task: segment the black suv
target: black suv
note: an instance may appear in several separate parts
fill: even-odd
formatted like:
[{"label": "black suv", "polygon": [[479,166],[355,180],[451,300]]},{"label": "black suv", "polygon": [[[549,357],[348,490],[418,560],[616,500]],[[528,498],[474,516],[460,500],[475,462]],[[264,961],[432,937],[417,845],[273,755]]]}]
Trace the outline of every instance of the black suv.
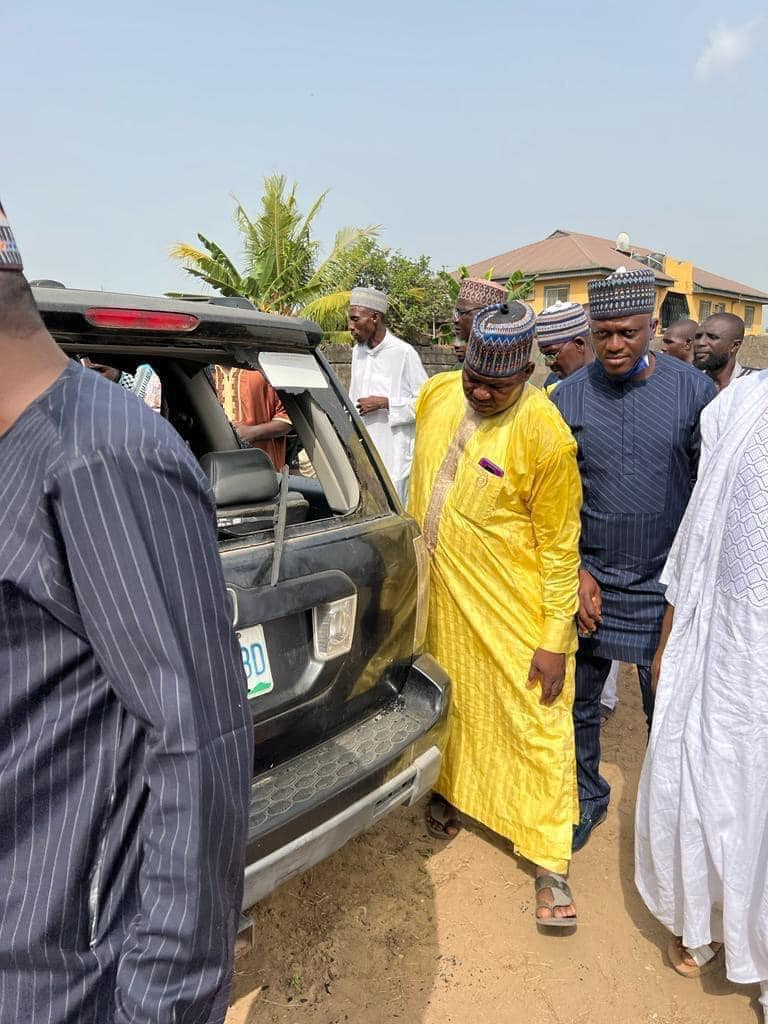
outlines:
[{"label": "black suv", "polygon": [[[161,409],[209,474],[216,499],[221,557],[248,682],[256,751],[251,796],[244,907],[252,905],[283,881],[315,864],[398,805],[415,803],[436,781],[445,737],[450,688],[446,674],[423,650],[428,598],[428,557],[415,521],[406,516],[360,420],[319,349],[320,330],[309,322],[257,313],[250,304],[215,300],[196,302],[39,286],[33,291],[47,327],[65,351],[131,374],[148,363],[162,384]],[[242,448],[211,386],[213,365],[259,369],[278,392],[291,419],[305,470],[278,473],[263,450]]]}]

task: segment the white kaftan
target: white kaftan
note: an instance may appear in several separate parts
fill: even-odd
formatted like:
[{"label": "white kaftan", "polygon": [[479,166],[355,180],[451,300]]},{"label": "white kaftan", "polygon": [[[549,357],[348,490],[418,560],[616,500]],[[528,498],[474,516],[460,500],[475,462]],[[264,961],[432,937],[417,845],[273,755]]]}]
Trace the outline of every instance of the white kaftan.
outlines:
[{"label": "white kaftan", "polygon": [[397,490],[403,505],[407,504],[407,490],[413,456],[415,432],[415,400],[427,376],[419,356],[413,347],[387,331],[383,340],[372,349],[365,344],[356,344],[353,350],[351,370],[350,396],[355,404],[361,397],[386,396],[389,402],[389,409],[378,410],[363,417],[366,428]]},{"label": "white kaftan", "polygon": [[636,885],[652,913],[690,948],[724,940],[728,978],[738,983],[768,982],[768,637],[768,370],[735,381],[701,414],[702,454],[699,478],[661,578],[676,614],[662,663],[652,730],[639,787],[636,815]]},{"label": "white kaftan", "polygon": [[617,706],[619,701],[617,686],[620,663],[613,661],[607,678],[604,684],[600,699],[600,703],[613,712]]}]

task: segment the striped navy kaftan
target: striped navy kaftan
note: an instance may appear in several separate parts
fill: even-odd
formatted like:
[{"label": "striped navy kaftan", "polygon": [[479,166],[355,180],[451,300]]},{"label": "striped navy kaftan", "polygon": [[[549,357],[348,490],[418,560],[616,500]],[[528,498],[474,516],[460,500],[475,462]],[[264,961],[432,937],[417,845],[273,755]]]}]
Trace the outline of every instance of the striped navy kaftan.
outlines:
[{"label": "striped navy kaftan", "polygon": [[576,437],[583,492],[581,551],[582,567],[590,572],[601,586],[603,621],[591,639],[580,641],[583,652],[632,664],[650,664],[657,647],[664,610],[664,588],[658,580],[695,482],[700,446],[699,419],[701,411],[717,392],[708,376],[670,356],[656,355],[654,372],[646,380],[611,381],[597,361],[565,379],[550,396]]},{"label": "striped navy kaftan", "polygon": [[184,444],[165,421],[124,389],[72,363],[0,439],[0,996],[1,1024],[195,1024],[223,1020],[240,895],[252,742],[242,666],[230,623],[207,480]]}]

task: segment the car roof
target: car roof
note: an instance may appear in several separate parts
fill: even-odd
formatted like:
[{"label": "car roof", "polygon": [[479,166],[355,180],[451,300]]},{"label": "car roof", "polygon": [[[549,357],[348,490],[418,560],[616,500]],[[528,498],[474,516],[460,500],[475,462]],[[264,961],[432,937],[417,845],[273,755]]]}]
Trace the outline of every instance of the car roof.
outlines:
[{"label": "car roof", "polygon": [[[109,345],[110,340],[122,348],[135,340],[136,347],[145,347],[148,341],[183,349],[194,350],[212,345],[225,350],[260,349],[266,345],[297,350],[315,348],[323,338],[321,328],[312,321],[266,313],[239,305],[228,305],[219,298],[200,301],[124,293],[39,286],[32,289],[38,307],[49,329],[57,335],[98,336],[99,344]],[[107,309],[121,309],[188,314],[198,318],[198,326],[192,331],[153,331],[91,326],[85,315],[90,308]]]}]

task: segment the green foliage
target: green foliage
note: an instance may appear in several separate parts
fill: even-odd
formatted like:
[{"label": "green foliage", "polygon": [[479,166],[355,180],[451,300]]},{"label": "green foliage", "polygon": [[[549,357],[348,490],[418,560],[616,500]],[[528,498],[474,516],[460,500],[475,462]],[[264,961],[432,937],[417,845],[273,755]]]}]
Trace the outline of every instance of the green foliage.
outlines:
[{"label": "green foliage", "polygon": [[[303,315],[318,322],[327,333],[344,330],[350,291],[357,286],[374,287],[386,292],[389,298],[388,325],[394,334],[408,341],[426,343],[437,339],[441,333],[441,326],[451,321],[454,298],[450,276],[442,272],[435,274],[430,267],[429,258],[423,255],[414,260],[385,247],[368,236],[346,251],[337,261],[332,281],[333,293],[310,303],[303,309]],[[346,297],[346,302],[336,302],[336,297]]]},{"label": "green foliage", "polygon": [[447,292],[450,296],[452,305],[456,304],[460,288],[460,284],[463,279],[469,276],[468,268],[464,265],[461,265],[456,272],[452,274],[444,270],[439,270],[438,275],[444,283]]},{"label": "green foliage", "polygon": [[522,271],[518,270],[513,273],[508,279],[506,283],[509,301],[529,299],[532,295],[533,287],[536,279],[536,275],[526,276]]},{"label": "green foliage", "polygon": [[[315,319],[329,336],[350,338],[346,330],[350,290],[357,285],[377,287],[389,295],[388,323],[394,334],[413,342],[448,341],[452,339],[452,313],[462,279],[468,275],[467,266],[461,266],[455,274],[432,272],[428,256],[411,259],[378,243],[376,226],[343,228],[337,233],[330,255],[322,261],[319,242],[312,237],[313,224],[327,196],[327,191],[316,198],[305,215],[299,210],[295,183],[289,188],[284,175],[275,175],[264,178],[264,190],[257,215],[253,218],[236,198],[234,216],[242,241],[242,268],[212,239],[198,232],[199,247],[181,242],[171,247],[170,256],[181,263],[188,274],[224,296],[245,296],[260,310]],[[506,281],[510,299],[528,297],[534,280],[517,271]],[[483,276],[490,281],[493,277],[493,267]]]},{"label": "green foliage", "polygon": [[[513,273],[507,280],[506,284],[509,301],[530,298],[536,276],[526,276],[523,272],[518,270]],[[437,275],[442,278],[453,303],[457,301],[461,281],[470,275],[466,265],[460,265],[456,272],[451,273],[441,270]],[[494,268],[490,267],[483,275],[483,280],[492,281]]]},{"label": "green foliage", "polygon": [[265,178],[258,217],[251,218],[242,204],[235,199],[235,219],[242,238],[243,270],[238,270],[234,262],[217,243],[198,233],[201,248],[184,243],[173,245],[170,256],[182,263],[186,272],[225,296],[244,296],[261,310],[291,315],[300,313],[307,303],[331,292],[330,281],[336,276],[338,260],[363,240],[376,234],[377,228],[343,228],[337,233],[330,256],[320,261],[320,245],[312,236],[313,223],[327,195],[323,193],[314,201],[305,216],[299,211],[295,183],[288,192],[286,176],[274,175]]}]

